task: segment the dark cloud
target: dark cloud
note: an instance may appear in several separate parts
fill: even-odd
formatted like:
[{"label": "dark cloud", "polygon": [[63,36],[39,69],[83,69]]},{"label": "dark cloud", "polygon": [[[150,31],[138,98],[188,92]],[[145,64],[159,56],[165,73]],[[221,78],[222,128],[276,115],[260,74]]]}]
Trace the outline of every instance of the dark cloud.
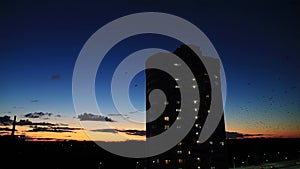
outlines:
[{"label": "dark cloud", "polygon": [[9,134],[9,132],[4,131],[0,131],[0,135],[5,134]]},{"label": "dark cloud", "polygon": [[246,134],[235,132],[226,132],[226,138],[231,139],[237,139],[251,137],[263,137],[267,135],[263,134]]},{"label": "dark cloud", "polygon": [[41,112],[35,112],[33,113],[29,113],[24,115],[24,117],[31,118],[39,118],[43,117],[46,118],[51,116],[52,114],[53,113]]},{"label": "dark cloud", "polygon": [[[12,131],[12,129],[7,127],[3,128],[0,127],[0,131]],[[16,129],[16,131],[17,131],[17,130]]]},{"label": "dark cloud", "polygon": [[74,132],[74,130],[82,130],[82,128],[78,128],[64,127],[52,127],[54,126],[42,127],[34,126],[32,129],[27,131],[28,132]]},{"label": "dark cloud", "polygon": [[61,115],[57,114],[59,115],[55,115],[55,117],[61,117]]},{"label": "dark cloud", "polygon": [[97,115],[95,115],[91,113],[83,113],[85,114],[78,115],[79,120],[82,121],[101,121],[112,122],[114,121],[110,118],[105,116]]},{"label": "dark cloud", "polygon": [[61,79],[61,75],[57,74],[53,75],[49,78],[52,80],[57,80]]},{"label": "dark cloud", "polygon": [[4,115],[5,116],[0,116],[0,125],[11,125],[13,121],[10,116]]},{"label": "dark cloud", "polygon": [[102,132],[113,133],[117,133],[118,131],[114,129],[97,129],[93,130],[90,131],[94,132]]},{"label": "dark cloud", "polygon": [[35,126],[39,126],[37,125],[44,126],[56,126],[59,124],[55,124],[46,122],[33,122],[27,119],[25,120],[21,120],[15,124],[22,126],[26,125]]},{"label": "dark cloud", "polygon": [[146,136],[146,131],[144,130],[116,130],[119,132],[123,132],[129,135],[135,135],[142,136]]}]

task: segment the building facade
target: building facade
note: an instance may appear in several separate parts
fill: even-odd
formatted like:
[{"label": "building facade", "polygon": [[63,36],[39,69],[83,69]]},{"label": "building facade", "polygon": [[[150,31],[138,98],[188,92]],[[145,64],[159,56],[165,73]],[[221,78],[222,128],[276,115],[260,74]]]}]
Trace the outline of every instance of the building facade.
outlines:
[{"label": "building facade", "polygon": [[[221,93],[220,74],[219,67],[219,60],[214,58],[199,56],[208,61],[218,68],[218,72],[215,72],[214,77],[217,81],[215,84],[210,84],[210,77],[209,77],[205,67],[197,55],[186,45],[182,45],[173,52],[188,65],[194,76],[193,80],[192,88],[197,88],[199,92],[200,100],[195,100],[191,97],[189,101],[195,103],[193,110],[198,112],[195,118],[195,122],[192,128],[185,138],[174,147],[165,153],[147,159],[147,168],[152,169],[227,169],[226,145],[225,140],[225,132],[224,117],[223,117],[211,137],[205,143],[200,143],[198,139],[207,116],[210,112],[211,96],[211,85],[218,85]],[[180,105],[181,102],[180,87],[177,82],[183,79],[181,79],[171,76],[165,72],[157,69],[146,69],[146,106],[148,111],[150,106],[149,99],[149,94],[152,90],[157,89],[163,90],[167,98],[164,111],[157,119],[151,122],[147,123],[146,127],[147,131],[147,137],[158,135],[166,130],[177,120],[181,120],[178,115],[181,110]],[[168,62],[165,64],[169,64],[177,69],[181,69],[181,64]],[[158,58],[150,57],[146,63],[146,68],[148,67],[148,63]],[[151,118],[151,112],[147,113],[146,118]],[[177,126],[175,127],[179,128],[182,126]]]}]

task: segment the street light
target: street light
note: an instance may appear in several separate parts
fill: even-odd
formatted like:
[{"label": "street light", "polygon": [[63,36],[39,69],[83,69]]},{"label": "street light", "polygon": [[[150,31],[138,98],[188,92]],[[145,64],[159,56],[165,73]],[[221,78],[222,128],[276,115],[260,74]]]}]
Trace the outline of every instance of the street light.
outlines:
[{"label": "street light", "polygon": [[99,169],[101,169],[102,161],[100,161],[99,164]]},{"label": "street light", "polygon": [[235,159],[237,158],[233,157],[232,164],[233,162],[233,168],[235,169]]}]

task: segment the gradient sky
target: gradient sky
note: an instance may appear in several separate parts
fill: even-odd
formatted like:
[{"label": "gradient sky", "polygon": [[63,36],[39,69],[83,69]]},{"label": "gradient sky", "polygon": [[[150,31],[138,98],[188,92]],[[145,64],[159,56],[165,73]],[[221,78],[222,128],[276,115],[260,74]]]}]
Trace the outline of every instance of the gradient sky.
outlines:
[{"label": "gradient sky", "polygon": [[[154,11],[174,14],[187,20],[199,27],[209,38],[218,52],[223,64],[227,80],[227,97],[225,111],[226,130],[246,134],[262,134],[266,137],[300,137],[300,82],[299,78],[300,66],[299,46],[300,42],[300,3],[296,1],[234,1],[216,4],[207,2],[201,3],[194,1],[176,1],[156,2],[148,0],[138,1],[133,0],[114,3],[101,3],[97,2],[83,3],[69,1],[29,2],[0,2],[0,59],[0,116],[7,115],[18,115],[18,119],[26,119],[24,115],[33,112],[50,112],[54,114],[50,117],[45,117],[29,120],[39,122],[44,121],[54,123],[67,123],[69,127],[80,127],[79,121],[73,107],[72,94],[72,74],[75,63],[82,46],[93,33],[107,23],[122,16],[139,12]],[[105,115],[116,114],[110,95],[110,79],[116,66],[127,56],[135,51],[145,48],[155,47],[173,51],[181,44],[177,41],[164,36],[147,34],[128,38],[112,48],[105,58],[98,71],[96,82],[96,92],[98,103]],[[145,110],[145,85],[144,76],[141,72],[133,81],[130,90],[130,96],[137,109]],[[67,134],[44,132],[25,132],[28,127],[22,132],[34,137],[39,137],[87,139],[83,131],[79,130]],[[142,130],[146,127],[142,124],[131,124],[117,116],[110,116],[118,122],[113,123],[114,127],[122,130],[133,129]],[[122,140],[112,132],[106,131],[101,131],[103,140]],[[144,118],[136,113],[122,112],[127,114],[129,118]],[[141,139],[140,137],[133,134],[129,138],[135,137]],[[106,129],[102,124],[98,128]]]}]

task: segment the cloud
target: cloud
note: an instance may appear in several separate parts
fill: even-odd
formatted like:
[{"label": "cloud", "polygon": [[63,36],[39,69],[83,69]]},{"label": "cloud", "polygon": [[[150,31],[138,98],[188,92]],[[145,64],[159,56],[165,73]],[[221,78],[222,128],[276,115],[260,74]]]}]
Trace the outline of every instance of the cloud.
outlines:
[{"label": "cloud", "polygon": [[52,80],[57,80],[61,79],[61,75],[57,74],[53,75],[49,78]]},{"label": "cloud", "polygon": [[17,107],[19,106],[14,106],[11,108],[16,109],[23,109],[25,108],[21,106]]},{"label": "cloud", "polygon": [[36,103],[40,101],[36,99],[35,99],[34,100],[30,100],[31,103]]},{"label": "cloud", "polygon": [[101,121],[112,122],[114,121],[110,118],[105,116],[97,115],[95,115],[91,113],[83,113],[85,114],[78,115],[79,120],[82,121]]},{"label": "cloud", "polygon": [[128,113],[130,114],[134,114],[140,112],[138,109],[137,111],[134,111]]},{"label": "cloud", "polygon": [[[3,128],[0,127],[0,131],[12,131],[12,129],[7,127]],[[17,131],[17,130],[16,129],[16,131]]]},{"label": "cloud", "polygon": [[27,119],[25,120],[21,120],[15,124],[22,126],[29,125],[35,126],[33,125],[37,125],[36,126],[38,125],[43,126],[56,126],[59,124],[55,124],[46,122],[33,122]]},{"label": "cloud", "polygon": [[0,116],[0,125],[11,125],[13,121],[12,119],[11,121],[11,117],[6,115],[2,116]]},{"label": "cloud", "polygon": [[146,131],[144,130],[136,130],[132,129],[128,130],[124,130],[114,129],[107,128],[105,129],[99,129],[91,130],[89,131],[96,132],[103,132],[112,133],[116,133],[120,132],[125,133],[128,135],[133,135],[142,136],[146,136]]},{"label": "cloud", "polygon": [[110,113],[112,114],[108,114],[108,116],[124,116],[122,114],[118,113]]},{"label": "cloud", "polygon": [[239,139],[244,138],[259,137],[263,137],[267,135],[265,134],[245,134],[237,132],[226,132],[226,138],[231,139]]},{"label": "cloud", "polygon": [[49,113],[45,112],[46,113],[42,112],[36,112],[32,113],[29,113],[24,115],[24,117],[31,118],[40,118],[46,116],[48,116],[46,118],[51,116],[52,114],[53,113]]},{"label": "cloud", "polygon": [[146,136],[146,131],[144,130],[116,130],[119,132],[123,132],[129,135],[135,135],[142,136]]},{"label": "cloud", "polygon": [[113,133],[117,133],[118,131],[114,129],[97,129],[93,130],[90,131],[94,132],[102,132]]},{"label": "cloud", "polygon": [[28,132],[73,132],[75,130],[82,130],[82,128],[78,128],[66,127],[52,127],[54,126],[42,127],[34,126],[32,129],[27,131]]}]

